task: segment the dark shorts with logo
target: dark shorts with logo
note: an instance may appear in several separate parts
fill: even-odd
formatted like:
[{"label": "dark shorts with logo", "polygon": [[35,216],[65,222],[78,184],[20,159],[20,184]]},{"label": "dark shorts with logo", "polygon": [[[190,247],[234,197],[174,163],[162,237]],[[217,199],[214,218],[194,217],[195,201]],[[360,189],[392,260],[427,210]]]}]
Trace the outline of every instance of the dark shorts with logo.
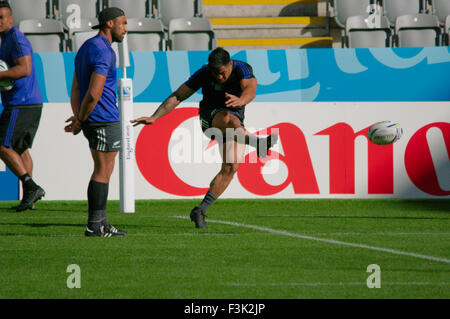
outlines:
[{"label": "dark shorts with logo", "polygon": [[103,152],[115,152],[120,150],[121,146],[121,127],[120,122],[86,122],[82,124],[82,130],[84,135],[88,140],[90,149],[91,149]]},{"label": "dark shorts with logo", "polygon": [[14,150],[21,155],[26,150],[32,147],[35,136],[39,125],[42,112],[42,104],[35,105],[13,106],[5,107],[0,117],[0,144]]},{"label": "dark shorts with logo", "polygon": [[225,108],[221,107],[219,108],[215,108],[210,110],[202,111],[200,113],[200,117],[199,117],[202,130],[205,135],[213,140],[215,139],[213,132],[208,129],[212,128],[212,122],[215,115],[221,111],[225,111],[235,116],[239,119],[242,126],[244,127],[244,116],[238,112],[230,108]]}]

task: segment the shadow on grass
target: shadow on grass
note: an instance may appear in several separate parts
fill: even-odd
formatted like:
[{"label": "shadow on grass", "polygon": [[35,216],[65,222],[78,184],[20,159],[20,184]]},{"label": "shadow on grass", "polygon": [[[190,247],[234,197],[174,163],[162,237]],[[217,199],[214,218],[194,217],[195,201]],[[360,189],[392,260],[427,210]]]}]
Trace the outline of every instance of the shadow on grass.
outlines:
[{"label": "shadow on grass", "polygon": [[394,201],[395,204],[402,208],[411,209],[423,209],[427,211],[440,212],[450,214],[450,199],[438,199],[418,200],[412,199],[410,200],[402,200]]},{"label": "shadow on grass", "polygon": [[[12,227],[17,226],[21,226],[35,228],[59,227],[81,227],[83,228],[87,226],[84,222],[83,224],[77,223],[48,223],[14,222],[8,222],[4,223],[0,222],[0,226],[4,226],[5,227],[10,226]],[[156,224],[152,225],[144,225],[140,224],[138,225],[134,224],[114,223],[114,225],[122,227],[129,229],[170,229],[185,230],[192,229],[191,225],[177,225],[179,226],[171,225],[160,225]],[[5,234],[0,234],[1,236]]]},{"label": "shadow on grass", "polygon": [[9,222],[7,223],[0,223],[1,226],[22,226],[36,228],[55,227],[86,227],[86,224],[72,224],[52,223],[13,223]]},{"label": "shadow on grass", "polygon": [[80,213],[85,213],[87,214],[88,213],[82,210],[64,209],[51,209],[38,207],[34,210],[30,210],[30,209],[20,212],[16,212],[15,210],[10,207],[0,207],[0,212],[3,212],[17,214],[32,213],[36,214],[46,212],[60,212],[75,213],[79,214]]},{"label": "shadow on grass", "polygon": [[0,234],[0,238],[3,237],[85,237],[83,233],[81,231],[80,234],[52,234],[32,233],[8,233]]}]

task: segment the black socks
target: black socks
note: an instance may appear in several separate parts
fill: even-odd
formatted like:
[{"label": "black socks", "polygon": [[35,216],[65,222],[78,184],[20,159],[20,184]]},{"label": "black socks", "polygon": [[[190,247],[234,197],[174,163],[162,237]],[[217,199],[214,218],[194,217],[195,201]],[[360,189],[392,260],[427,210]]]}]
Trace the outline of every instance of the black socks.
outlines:
[{"label": "black socks", "polygon": [[36,184],[28,173],[27,173],[18,178],[22,181],[23,189],[25,189],[36,190],[38,187],[38,185]]},{"label": "black socks", "polygon": [[90,228],[94,225],[107,225],[106,210],[109,185],[108,183],[102,183],[91,180],[89,184],[87,193],[88,197],[88,213],[89,211],[88,220],[88,227]]},{"label": "black socks", "polygon": [[212,190],[208,190],[208,191],[200,205],[198,206],[203,212],[207,210],[217,199],[217,197],[210,191]]}]

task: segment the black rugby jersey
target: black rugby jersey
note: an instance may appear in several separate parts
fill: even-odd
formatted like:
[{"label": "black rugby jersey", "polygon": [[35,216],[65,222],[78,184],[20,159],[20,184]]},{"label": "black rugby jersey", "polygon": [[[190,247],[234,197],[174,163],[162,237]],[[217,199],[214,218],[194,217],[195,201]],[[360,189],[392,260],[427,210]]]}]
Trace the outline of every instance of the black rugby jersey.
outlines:
[{"label": "black rugby jersey", "polygon": [[[242,89],[240,83],[241,79],[249,79],[255,77],[251,66],[243,61],[232,60],[233,65],[231,75],[225,83],[218,83],[212,74],[208,65],[204,66],[194,73],[185,83],[190,88],[195,91],[196,91],[202,88],[203,99],[200,103],[200,116],[206,115],[216,108],[225,108],[225,93],[226,93],[240,97],[242,93]],[[242,120],[244,119],[245,106],[234,108],[235,107],[227,108],[239,114]]]}]

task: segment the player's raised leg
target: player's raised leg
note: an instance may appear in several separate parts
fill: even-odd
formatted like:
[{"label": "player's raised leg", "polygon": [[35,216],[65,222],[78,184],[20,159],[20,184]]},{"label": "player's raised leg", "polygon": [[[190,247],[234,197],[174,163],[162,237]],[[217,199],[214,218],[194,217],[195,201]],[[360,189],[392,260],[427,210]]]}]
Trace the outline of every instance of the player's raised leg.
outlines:
[{"label": "player's raised leg", "polygon": [[267,157],[269,149],[275,145],[278,141],[278,134],[271,134],[267,136],[263,137],[250,133],[246,128],[242,126],[239,119],[232,113],[226,110],[222,110],[217,113],[214,117],[212,124],[213,127],[219,129],[223,136],[227,135],[226,129],[227,130],[233,129],[233,131],[227,133],[233,135],[228,139],[233,138],[237,142],[254,147],[257,151],[258,157],[263,158]]},{"label": "player's raised leg", "polygon": [[245,134],[245,144],[248,145],[253,146],[257,151],[258,156],[259,158],[263,158],[267,157],[268,153],[269,150],[278,142],[278,138],[279,138],[278,134],[271,134],[265,137],[259,137],[258,135],[252,134],[249,132],[244,128],[243,127]]}]

